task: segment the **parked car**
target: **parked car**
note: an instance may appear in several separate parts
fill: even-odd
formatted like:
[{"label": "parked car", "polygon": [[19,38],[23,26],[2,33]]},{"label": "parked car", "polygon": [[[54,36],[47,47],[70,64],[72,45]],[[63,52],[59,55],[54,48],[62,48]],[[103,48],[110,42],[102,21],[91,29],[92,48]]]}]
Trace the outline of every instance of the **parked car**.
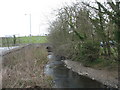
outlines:
[{"label": "parked car", "polygon": [[[109,44],[110,42],[110,46],[114,46],[116,42],[117,41],[111,41],[110,39]],[[104,46],[103,42],[100,42],[100,46],[103,47]],[[106,46],[106,41],[105,44]]]}]

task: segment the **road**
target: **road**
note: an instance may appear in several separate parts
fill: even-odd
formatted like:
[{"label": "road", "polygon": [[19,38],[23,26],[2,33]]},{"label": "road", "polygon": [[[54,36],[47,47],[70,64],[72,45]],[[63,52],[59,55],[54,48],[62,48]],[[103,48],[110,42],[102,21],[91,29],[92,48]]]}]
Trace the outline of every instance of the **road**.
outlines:
[{"label": "road", "polygon": [[0,47],[0,53],[11,50],[11,49],[18,48],[20,46],[16,46],[12,47],[8,47],[10,48],[6,47]]}]

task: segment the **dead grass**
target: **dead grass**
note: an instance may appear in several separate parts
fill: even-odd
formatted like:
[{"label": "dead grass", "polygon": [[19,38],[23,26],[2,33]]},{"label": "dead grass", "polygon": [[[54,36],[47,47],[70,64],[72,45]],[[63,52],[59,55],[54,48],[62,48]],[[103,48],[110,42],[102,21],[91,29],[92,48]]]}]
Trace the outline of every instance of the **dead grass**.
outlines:
[{"label": "dead grass", "polygon": [[47,62],[47,52],[43,47],[39,46],[40,47],[33,46],[29,46],[20,50],[9,54],[4,56],[3,59],[3,64],[2,81],[2,87],[5,88],[27,88],[37,86],[39,86],[43,88],[47,88],[51,87],[50,83],[48,82],[48,78],[50,77],[45,76],[43,70],[44,70],[44,66]]}]

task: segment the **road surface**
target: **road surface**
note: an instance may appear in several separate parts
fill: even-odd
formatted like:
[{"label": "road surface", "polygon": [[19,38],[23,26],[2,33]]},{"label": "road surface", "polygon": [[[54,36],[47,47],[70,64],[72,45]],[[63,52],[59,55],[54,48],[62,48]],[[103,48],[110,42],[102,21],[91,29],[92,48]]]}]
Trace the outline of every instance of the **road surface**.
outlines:
[{"label": "road surface", "polygon": [[15,48],[18,48],[20,46],[15,46],[13,47],[8,47],[10,48],[6,47],[0,47],[0,54],[3,52],[5,52]]}]

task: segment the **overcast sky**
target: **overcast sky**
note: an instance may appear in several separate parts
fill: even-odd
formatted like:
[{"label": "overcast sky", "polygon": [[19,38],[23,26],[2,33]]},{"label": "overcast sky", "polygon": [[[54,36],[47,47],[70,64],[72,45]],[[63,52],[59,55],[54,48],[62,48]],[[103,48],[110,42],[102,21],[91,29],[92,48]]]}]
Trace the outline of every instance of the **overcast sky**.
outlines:
[{"label": "overcast sky", "polygon": [[54,19],[54,10],[61,7],[66,3],[71,4],[69,3],[77,1],[75,0],[0,0],[0,37],[2,36],[9,35],[13,35],[13,34],[21,36],[27,35],[27,37],[30,33],[30,13],[31,15],[31,29],[32,35],[42,35],[48,33],[48,29],[47,31],[48,25],[48,20]]}]

